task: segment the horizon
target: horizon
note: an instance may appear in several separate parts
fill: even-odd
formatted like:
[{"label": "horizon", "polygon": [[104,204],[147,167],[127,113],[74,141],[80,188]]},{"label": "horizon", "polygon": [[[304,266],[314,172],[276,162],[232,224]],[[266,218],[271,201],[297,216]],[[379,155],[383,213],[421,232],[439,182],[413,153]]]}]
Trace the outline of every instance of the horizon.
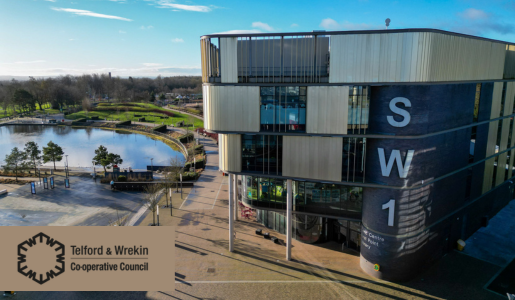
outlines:
[{"label": "horizon", "polygon": [[254,33],[309,32],[315,30],[342,31],[384,29],[384,19],[391,18],[389,29],[426,28],[437,29],[515,43],[515,22],[512,17],[515,12],[515,2],[502,0],[484,1],[465,0],[445,1],[389,1],[359,0],[342,3],[335,1],[320,4],[307,1],[291,3],[263,1],[258,4],[252,4],[228,1],[214,5],[203,0],[193,3],[189,1],[152,0],[97,0],[78,2],[67,0],[28,0],[18,1],[0,0],[0,27],[9,28],[0,32],[0,38],[10,43],[0,49],[0,80],[18,79],[23,80],[29,77],[53,77],[111,72],[114,77],[139,77],[201,76],[199,40],[201,36],[217,33]]}]

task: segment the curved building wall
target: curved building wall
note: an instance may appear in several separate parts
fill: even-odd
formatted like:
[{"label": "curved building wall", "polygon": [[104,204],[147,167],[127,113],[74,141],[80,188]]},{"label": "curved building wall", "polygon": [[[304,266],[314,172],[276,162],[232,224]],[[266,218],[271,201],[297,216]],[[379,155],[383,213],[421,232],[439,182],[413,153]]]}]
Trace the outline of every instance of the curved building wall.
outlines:
[{"label": "curved building wall", "polygon": [[[467,166],[469,160],[471,137],[471,128],[423,138],[398,140],[390,139],[367,139],[366,182],[401,187],[422,186],[414,189],[397,189],[365,188],[363,194],[364,198],[362,223],[363,243],[361,249],[361,264],[364,270],[372,275],[387,280],[402,281],[410,278],[422,268],[413,268],[413,264],[422,267],[445,253],[461,231],[461,221],[447,215],[464,204],[467,192],[467,171],[462,171],[428,185],[424,183]],[[396,86],[374,87],[371,94],[370,130],[397,135],[420,135],[470,124],[474,115],[475,83],[455,85],[412,86]],[[408,98],[411,107],[397,105],[410,113],[411,121],[402,127],[392,126],[386,117],[395,115],[390,109],[390,102],[397,97]],[[404,116],[397,115],[393,121],[402,123]],[[400,162],[392,160],[397,150],[399,154]],[[374,264],[380,264],[380,271],[373,271]],[[398,171],[404,168],[408,171],[405,175]],[[388,171],[388,161],[392,167]]]}]

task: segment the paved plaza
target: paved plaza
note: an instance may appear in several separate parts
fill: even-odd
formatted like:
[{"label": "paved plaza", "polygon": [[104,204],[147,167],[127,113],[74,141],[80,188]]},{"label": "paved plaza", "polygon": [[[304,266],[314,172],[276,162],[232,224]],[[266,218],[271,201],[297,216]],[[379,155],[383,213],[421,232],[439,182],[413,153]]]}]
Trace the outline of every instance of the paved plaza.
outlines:
[{"label": "paved plaza", "polygon": [[[437,263],[409,282],[400,284],[377,280],[365,274],[359,266],[359,254],[352,252],[344,253],[333,249],[337,244],[307,245],[294,240],[292,244],[293,261],[285,261],[285,246],[273,242],[255,234],[255,229],[260,228],[285,241],[285,236],[269,230],[252,220],[238,220],[235,227],[236,232],[235,253],[228,252],[228,181],[218,170],[218,154],[215,142],[202,138],[208,152],[208,166],[194,188],[185,188],[183,197],[178,193],[172,194],[173,216],[170,216],[170,209],[161,209],[161,226],[176,226],[176,273],[170,273],[170,281],[175,280],[175,291],[125,292],[19,292],[16,299],[229,299],[500,299],[506,298],[483,288],[502,269],[498,265],[455,251],[450,253]],[[107,201],[131,210],[133,199],[116,202],[108,188],[104,192],[101,187],[93,194],[106,196]],[[85,223],[95,219],[94,215],[87,217],[87,208],[94,207],[93,203],[82,209]],[[148,213],[138,226],[148,226],[152,221],[152,215]],[[97,185],[85,179],[89,184],[88,192]]]},{"label": "paved plaza", "polygon": [[100,179],[94,180],[89,176],[70,176],[70,188],[64,188],[64,175],[55,175],[55,189],[45,189],[37,182],[35,195],[31,194],[31,189],[29,184],[18,187],[11,185],[7,188],[9,192],[7,196],[0,196],[0,226],[99,226],[108,225],[110,221],[114,221],[117,217],[135,212],[142,206],[143,194],[136,192],[125,192],[119,191],[113,192],[108,184],[101,184]]}]

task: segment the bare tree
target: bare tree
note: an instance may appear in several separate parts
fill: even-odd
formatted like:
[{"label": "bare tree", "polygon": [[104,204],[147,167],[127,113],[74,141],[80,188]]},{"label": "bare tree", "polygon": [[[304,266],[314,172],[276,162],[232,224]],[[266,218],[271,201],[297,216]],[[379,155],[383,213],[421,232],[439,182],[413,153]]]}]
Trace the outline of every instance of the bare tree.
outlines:
[{"label": "bare tree", "polygon": [[[178,190],[179,180],[180,174],[182,173],[183,169],[183,164],[179,159],[178,157],[172,157],[170,160],[170,164],[169,166],[165,168],[165,176],[164,185],[167,196],[167,208],[168,206],[168,196],[169,194],[168,189],[170,189],[174,187]],[[170,201],[170,207],[172,206],[171,203],[171,198]]]},{"label": "bare tree", "polygon": [[153,226],[157,225],[155,221],[156,217],[156,211],[157,211],[160,198],[161,194],[162,188],[160,185],[156,184],[150,184],[145,188],[145,192],[144,201],[143,205],[152,212],[153,216]]},{"label": "bare tree", "polygon": [[82,107],[83,109],[86,113],[86,117],[88,117],[88,113],[91,109],[91,103],[89,98],[85,97],[84,99],[83,97],[82,103]]},{"label": "bare tree", "polygon": [[115,220],[113,220],[109,219],[109,226],[128,226],[129,221],[130,221],[128,213],[123,215],[120,215],[118,209],[117,211],[117,215]]}]

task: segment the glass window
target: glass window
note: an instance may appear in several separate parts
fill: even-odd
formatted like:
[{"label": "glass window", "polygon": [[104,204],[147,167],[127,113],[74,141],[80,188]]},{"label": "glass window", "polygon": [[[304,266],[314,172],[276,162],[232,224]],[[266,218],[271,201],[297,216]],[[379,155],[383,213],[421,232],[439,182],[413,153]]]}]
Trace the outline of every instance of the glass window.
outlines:
[{"label": "glass window", "polygon": [[344,138],[343,141],[342,166],[342,181],[360,182],[364,182],[365,158],[366,138]]},{"label": "glass window", "polygon": [[349,89],[348,128],[348,132],[353,134],[357,134],[366,133],[366,129],[368,128],[369,104],[370,100],[369,95],[369,86],[350,86]]},{"label": "glass window", "polygon": [[260,99],[261,127],[261,131],[286,132],[305,132],[306,116],[306,109],[307,95],[306,87],[290,87],[283,86],[279,87],[261,87]]},{"label": "glass window", "polygon": [[[361,218],[363,191],[361,187],[352,187],[333,184],[329,184],[310,182],[301,182],[293,181],[292,185],[294,212],[304,212],[357,219]],[[247,187],[245,196],[242,200],[246,203],[250,202],[256,207],[286,210],[287,188],[287,181],[282,179],[251,176],[246,176],[245,179]]]},{"label": "glass window", "polygon": [[263,174],[269,174],[280,175],[282,172],[282,136],[252,135],[242,135],[242,171],[247,172],[257,172]]}]

